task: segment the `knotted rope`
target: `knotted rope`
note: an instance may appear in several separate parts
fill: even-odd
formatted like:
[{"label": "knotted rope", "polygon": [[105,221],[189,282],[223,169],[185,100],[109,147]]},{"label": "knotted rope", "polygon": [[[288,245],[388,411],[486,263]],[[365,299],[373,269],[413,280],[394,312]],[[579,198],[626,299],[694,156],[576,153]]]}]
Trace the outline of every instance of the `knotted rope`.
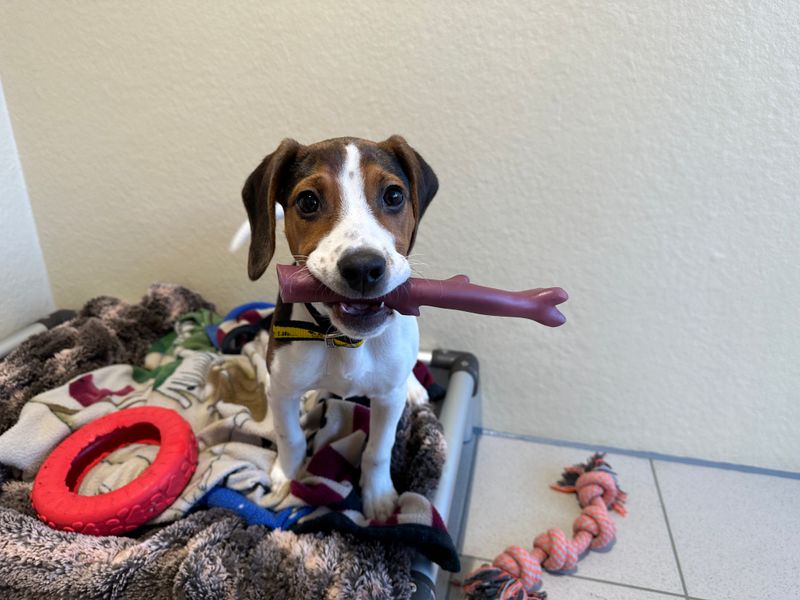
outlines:
[{"label": "knotted rope", "polygon": [[510,546],[493,561],[492,565],[483,565],[470,574],[463,586],[469,600],[527,600],[548,598],[546,592],[537,592],[542,582],[542,568],[552,572],[575,570],[578,561],[589,548],[597,550],[609,547],[616,539],[616,526],[609,514],[608,508],[625,517],[626,512],[624,504],[628,496],[619,489],[616,475],[604,459],[605,453],[596,453],[584,464],[574,465],[565,469],[561,480],[550,487],[557,491],[577,494],[582,511],[573,524],[573,538],[569,539],[561,529],[552,528],[534,538],[532,552],[520,546]]}]

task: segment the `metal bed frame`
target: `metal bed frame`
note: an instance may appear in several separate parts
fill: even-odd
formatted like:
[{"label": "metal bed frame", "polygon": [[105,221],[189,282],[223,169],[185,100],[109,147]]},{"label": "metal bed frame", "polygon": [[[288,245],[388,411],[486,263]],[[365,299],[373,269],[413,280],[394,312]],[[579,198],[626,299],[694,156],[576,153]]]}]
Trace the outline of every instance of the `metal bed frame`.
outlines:
[{"label": "metal bed frame", "polygon": [[[439,484],[433,502],[447,526],[458,550],[463,547],[464,525],[477,444],[476,430],[480,423],[479,363],[476,357],[468,352],[435,350],[420,353],[419,359],[428,365],[439,383],[446,386],[447,392],[440,404],[435,407],[439,419],[442,424],[447,445],[446,458]],[[445,600],[450,584],[450,574],[419,555],[412,565],[412,578],[416,588],[412,596],[412,600]]]}]

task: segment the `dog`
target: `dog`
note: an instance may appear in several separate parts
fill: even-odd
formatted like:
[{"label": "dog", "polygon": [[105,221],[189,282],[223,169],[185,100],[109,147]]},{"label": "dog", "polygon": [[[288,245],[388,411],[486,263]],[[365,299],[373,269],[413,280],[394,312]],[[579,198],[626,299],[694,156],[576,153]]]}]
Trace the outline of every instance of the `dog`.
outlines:
[{"label": "dog", "polygon": [[[405,282],[412,275],[408,255],[415,244],[419,223],[437,192],[439,180],[427,162],[401,137],[396,135],[378,143],[357,138],[337,138],[305,146],[287,138],[249,175],[241,192],[251,231],[247,273],[253,281],[262,276],[274,255],[276,236],[276,206],[283,209],[286,239],[294,259],[324,285],[351,301],[331,304],[287,304],[278,299],[272,323],[266,361],[269,374],[267,397],[276,433],[278,456],[271,472],[272,491],[278,498],[287,495],[290,481],[298,475],[306,455],[306,442],[299,419],[301,398],[306,391],[322,389],[344,398],[364,395],[370,399],[370,429],[361,464],[361,484],[364,514],[370,519],[385,520],[393,513],[397,498],[390,474],[390,460],[397,425],[407,400],[415,403],[427,400],[427,394],[412,373],[419,349],[419,333],[416,318],[399,314],[375,300]],[[278,327],[283,322],[316,333],[309,342],[306,337],[291,337],[292,327]]]}]

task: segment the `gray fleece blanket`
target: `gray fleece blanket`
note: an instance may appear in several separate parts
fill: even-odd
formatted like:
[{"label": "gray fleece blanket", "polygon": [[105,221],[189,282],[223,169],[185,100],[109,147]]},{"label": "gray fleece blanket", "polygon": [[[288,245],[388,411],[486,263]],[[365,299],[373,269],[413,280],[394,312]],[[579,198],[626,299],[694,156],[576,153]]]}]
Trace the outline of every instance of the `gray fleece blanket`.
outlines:
[{"label": "gray fleece blanket", "polygon": [[[410,549],[398,543],[360,539],[337,531],[326,533],[296,533],[288,531],[271,531],[262,526],[248,526],[240,516],[222,509],[199,510],[172,524],[140,530],[128,537],[98,537],[54,531],[35,518],[29,501],[31,484],[18,479],[11,470],[0,465],[0,598],[119,598],[124,599],[211,598],[410,598]],[[104,296],[90,301],[74,320],[30,339],[0,363],[0,435],[13,425],[26,402],[37,394],[59,386],[85,372],[118,363],[141,364],[150,345],[171,329],[178,316],[212,306],[197,294],[177,286],[159,284],[152,286],[140,303],[132,304]],[[423,406],[405,414],[399,426],[392,466],[398,488],[427,495],[435,488],[443,463],[441,431],[429,408]],[[408,481],[397,482],[410,472],[415,475]]]}]

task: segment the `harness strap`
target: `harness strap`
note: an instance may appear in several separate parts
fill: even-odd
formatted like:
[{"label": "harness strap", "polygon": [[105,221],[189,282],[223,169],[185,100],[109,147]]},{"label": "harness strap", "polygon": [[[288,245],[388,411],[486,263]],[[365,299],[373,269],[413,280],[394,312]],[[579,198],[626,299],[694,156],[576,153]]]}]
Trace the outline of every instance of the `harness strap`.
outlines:
[{"label": "harness strap", "polygon": [[310,304],[304,304],[316,323],[301,321],[286,320],[273,322],[272,329],[272,336],[276,339],[291,341],[324,341],[330,347],[343,347],[354,348],[362,345],[364,340],[353,339],[340,333],[332,324],[329,318],[324,316]]}]

